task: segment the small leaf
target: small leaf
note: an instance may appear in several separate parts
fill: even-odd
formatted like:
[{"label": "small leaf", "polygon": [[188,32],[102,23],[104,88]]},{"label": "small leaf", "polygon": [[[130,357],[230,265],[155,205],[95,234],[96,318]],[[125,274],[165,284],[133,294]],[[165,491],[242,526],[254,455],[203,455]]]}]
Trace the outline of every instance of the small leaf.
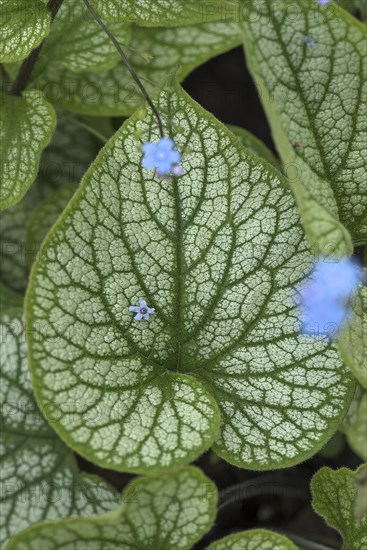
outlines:
[{"label": "small leaf", "polygon": [[[291,185],[296,197],[304,224],[312,244],[317,246],[322,254],[351,254],[353,248],[348,230],[355,243],[365,243],[367,239],[367,193],[366,160],[364,140],[366,121],[366,76],[364,71],[367,43],[365,26],[341,9],[323,9],[315,1],[301,0],[286,6],[282,1],[266,0],[249,4],[242,27],[248,63],[257,83],[277,147],[291,179]],[[315,42],[310,45],[305,44],[305,35]]]},{"label": "small leaf", "polygon": [[352,300],[352,307],[353,311],[351,320],[341,334],[338,340],[338,347],[342,357],[345,362],[350,368],[357,379],[362,386],[367,390],[367,286],[363,285]]},{"label": "small leaf", "polygon": [[1,251],[0,274],[0,280],[11,289],[17,292],[24,292],[28,281],[28,252],[26,246],[26,235],[27,231],[26,227],[31,213],[30,207],[26,204],[22,202],[0,213],[0,247]]},{"label": "small leaf", "polygon": [[254,153],[260,157],[267,161],[276,167],[279,167],[279,162],[271,151],[262,141],[252,134],[246,130],[240,127],[232,125],[226,125],[232,131],[242,144],[245,147],[249,149]]},{"label": "small leaf", "polygon": [[35,208],[32,212],[27,223],[26,250],[28,251],[27,258],[28,264],[32,265],[38,254],[43,254],[42,243],[49,230],[54,224],[71,199],[77,188],[74,184],[62,186],[49,197]]},{"label": "small leaf", "polygon": [[[50,34],[42,50],[39,65],[51,62],[60,63],[71,71],[79,72],[84,71],[100,71],[114,67],[119,62],[120,57],[114,45],[106,34],[87,12],[83,2],[64,2],[52,26]],[[119,24],[110,24],[109,29],[123,46],[129,43],[132,27],[128,24]]]},{"label": "small leaf", "polygon": [[37,47],[48,34],[50,29],[50,15],[44,3],[37,0],[0,0],[0,29],[2,38],[0,48],[0,62],[13,62],[21,60],[28,56],[33,49]]},{"label": "small leaf", "polygon": [[[137,112],[103,148],[69,205],[44,241],[44,253],[35,264],[27,299],[28,327],[39,327],[37,338],[29,331],[30,357],[35,391],[41,404],[52,403],[59,415],[54,427],[71,447],[90,460],[106,467],[123,471],[150,472],[190,462],[208,448],[218,434],[218,406],[222,415],[221,429],[214,448],[219,455],[239,466],[258,469],[282,467],[301,461],[321,448],[338,426],[352,398],[353,383],[334,346],[325,340],[300,336],[294,288],[309,270],[313,259],[300,226],[298,211],[284,178],[269,165],[245,150],[234,135],[178,88],[162,92],[156,101],[168,136],[172,136],[183,156],[184,176],[161,182],[152,172],[141,168],[143,142],[157,141],[156,122],[151,111]],[[149,321],[135,322],[129,309],[142,296],[155,311]]]},{"label": "small leaf", "polygon": [[6,550],[35,550],[46,548],[59,549],[67,547],[76,550],[85,550],[89,548],[106,550],[116,548],[120,550],[143,549],[160,550],[189,550],[207,531],[213,525],[216,509],[216,486],[196,467],[187,467],[170,474],[158,477],[139,478],[131,482],[123,493],[121,506],[115,510],[104,515],[62,520],[55,522],[42,522],[29,528],[15,536],[7,545]]},{"label": "small leaf", "polygon": [[92,0],[93,5],[102,17],[108,21],[128,21],[137,23],[142,26],[170,26],[185,25],[223,19],[236,20],[241,9],[240,2],[231,0],[212,0],[209,2],[206,0]]},{"label": "small leaf", "polygon": [[367,543],[367,465],[363,465],[353,472],[345,467],[335,471],[323,466],[314,476],[311,483],[311,487],[313,495],[313,506],[317,513],[324,517],[328,525],[336,529],[343,537],[345,544],[345,549],[352,550],[365,550]]},{"label": "small leaf", "polygon": [[[42,416],[35,402],[29,379],[22,312],[19,308],[2,312],[0,316],[0,327],[2,339],[2,349],[0,366],[2,427],[1,432],[2,460],[1,458],[2,486],[0,508],[2,529],[1,534],[2,542],[31,523],[46,519],[54,519],[72,515],[99,513],[112,509],[118,496],[113,489],[97,477],[79,473],[73,454],[61,441]],[[44,408],[43,412],[52,424],[52,411]]]},{"label": "small leaf", "polygon": [[56,117],[52,107],[39,92],[33,90],[24,93],[19,97],[0,95],[0,137],[1,149],[0,172],[0,210],[7,208],[20,200],[36,177],[41,154],[43,150],[50,140],[56,124]]},{"label": "small leaf", "polygon": [[367,390],[364,390],[361,386],[357,385],[355,395],[348,412],[342,424],[338,429],[347,435],[348,442],[351,447],[363,460],[367,461]]},{"label": "small leaf", "polygon": [[230,535],[222,539],[211,544],[207,550],[297,550],[297,547],[286,537],[268,530],[260,529],[256,529]]},{"label": "small leaf", "polygon": [[[149,93],[174,71],[180,82],[195,68],[209,59],[234,47],[241,43],[238,26],[231,22],[225,23],[219,22],[185,27],[142,29],[134,26],[129,50],[127,51],[130,61],[143,81]],[[124,64],[120,63],[111,70],[97,73],[87,72],[76,74],[65,68],[49,63],[34,80],[33,85],[44,92],[49,101],[70,110],[84,114],[114,116],[129,116],[142,101],[142,96]],[[16,72],[13,67],[7,66],[9,71],[14,78]],[[145,58],[146,51],[150,54],[150,61]]]}]

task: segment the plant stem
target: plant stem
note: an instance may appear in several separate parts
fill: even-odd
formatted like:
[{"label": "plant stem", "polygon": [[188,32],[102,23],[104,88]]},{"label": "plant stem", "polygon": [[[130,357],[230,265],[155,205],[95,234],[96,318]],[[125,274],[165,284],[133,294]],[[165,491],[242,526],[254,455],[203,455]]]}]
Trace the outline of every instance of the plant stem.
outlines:
[{"label": "plant stem", "polygon": [[320,543],[312,540],[306,539],[296,534],[274,528],[278,532],[286,536],[296,544],[303,550],[339,550],[335,546],[331,546]]},{"label": "plant stem", "polygon": [[108,28],[100,18],[93,8],[88,0],[84,0],[85,5],[93,17],[99,25],[104,31],[110,39],[116,48],[122,59],[124,63],[128,69],[132,77],[138,86],[144,97],[151,108],[157,120],[160,134],[162,138],[164,136],[163,125],[159,113],[157,109],[145,88],[140,79],[137,73],[122,49],[120,44]]},{"label": "plant stem", "polygon": [[[26,87],[31,74],[34,67],[36,63],[44,43],[45,38],[38,47],[33,50],[30,54],[23,62],[17,75],[10,92],[11,95],[20,96]],[[48,0],[47,8],[50,13],[52,23],[56,16],[64,0]]]}]

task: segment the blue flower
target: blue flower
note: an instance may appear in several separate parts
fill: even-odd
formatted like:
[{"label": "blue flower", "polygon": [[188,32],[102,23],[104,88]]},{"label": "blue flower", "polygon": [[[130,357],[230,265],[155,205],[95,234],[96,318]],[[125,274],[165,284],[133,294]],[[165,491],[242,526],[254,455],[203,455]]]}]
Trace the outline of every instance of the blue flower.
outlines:
[{"label": "blue flower", "polygon": [[157,144],[150,142],[145,143],[142,149],[144,153],[144,156],[142,160],[142,166],[147,169],[156,169],[159,175],[169,174],[174,166],[178,164],[181,159],[181,155],[178,151],[174,149],[174,141],[168,138],[161,138]]},{"label": "blue flower", "polygon": [[322,259],[314,264],[311,281],[304,282],[299,292],[299,305],[301,317],[301,333],[309,335],[324,335],[330,338],[339,332],[347,321],[350,315],[349,301],[353,293],[362,279],[362,271],[356,262],[351,259],[346,258],[332,260]]},{"label": "blue flower", "polygon": [[329,4],[331,0],[318,0],[318,4],[321,5],[325,5]]},{"label": "blue flower", "polygon": [[308,36],[302,36],[301,38],[304,43],[309,47],[311,47],[315,45],[315,40],[312,38]]},{"label": "blue flower", "polygon": [[130,306],[128,311],[136,313],[134,320],[139,321],[143,319],[148,321],[149,320],[149,316],[155,313],[155,309],[154,308],[150,308],[148,307],[146,301],[141,298],[138,300],[139,306]]}]

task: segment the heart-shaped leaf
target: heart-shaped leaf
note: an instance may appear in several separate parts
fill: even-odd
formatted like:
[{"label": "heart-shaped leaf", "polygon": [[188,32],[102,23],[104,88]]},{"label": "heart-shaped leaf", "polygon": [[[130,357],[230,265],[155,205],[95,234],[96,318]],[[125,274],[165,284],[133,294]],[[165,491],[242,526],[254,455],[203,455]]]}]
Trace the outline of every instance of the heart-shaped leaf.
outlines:
[{"label": "heart-shaped leaf", "polygon": [[[241,38],[237,24],[230,22],[217,22],[183,27],[165,28],[145,28],[133,27],[132,37],[128,54],[130,60],[150,93],[161,81],[174,71],[180,81],[196,67],[214,56],[224,52],[240,44]],[[35,76],[32,85],[43,91],[50,102],[55,103],[69,110],[91,115],[126,116],[130,115],[142,101],[141,93],[122,62],[110,70],[97,73],[87,72],[76,74],[66,68],[51,63],[44,66]],[[14,67],[9,67],[10,74],[14,77],[16,73]]]},{"label": "heart-shaped leaf", "polygon": [[367,390],[364,390],[361,386],[357,385],[355,395],[347,414],[342,424],[339,428],[342,432],[346,434],[349,444],[354,451],[366,461],[367,459]]},{"label": "heart-shaped leaf", "polygon": [[209,2],[206,0],[91,0],[91,2],[102,17],[109,21],[129,21],[137,23],[142,26],[168,26],[185,25],[223,19],[235,19],[238,15],[240,9],[240,5],[238,1],[229,0],[212,0]]},{"label": "heart-shaped leaf", "polygon": [[256,529],[231,535],[213,543],[209,546],[207,550],[297,550],[297,547],[286,537],[268,530]]},{"label": "heart-shaped leaf", "polygon": [[348,254],[353,251],[350,236],[341,223],[348,229],[355,243],[365,243],[367,239],[367,187],[365,146],[366,108],[366,74],[364,70],[367,48],[366,27],[342,9],[330,9],[319,6],[316,1],[302,0],[285,7],[282,1],[265,0],[258,2],[252,2],[244,12],[245,19],[242,25],[247,59],[260,91],[277,147],[291,179],[291,184],[297,200],[306,230],[312,243],[324,254]]},{"label": "heart-shaped leaf", "polygon": [[[32,523],[46,519],[54,519],[72,515],[101,513],[114,507],[118,497],[114,490],[103,481],[94,476],[79,473],[73,454],[59,439],[40,413],[34,399],[29,377],[22,310],[13,309],[2,312],[0,316],[1,348],[0,378],[1,398],[1,445],[2,449],[1,468],[1,498],[0,502],[1,524],[1,542]],[[48,410],[43,410],[44,414],[48,414]]]},{"label": "heart-shaped leaf", "polygon": [[144,549],[165,550],[189,550],[195,542],[201,538],[212,525],[215,517],[217,496],[215,485],[197,468],[187,467],[170,474],[158,477],[139,478],[131,482],[123,494],[121,507],[104,515],[40,523],[25,530],[14,537],[5,549],[10,550],[51,548],[55,550],[68,547],[74,550],[96,549],[111,550],[117,548],[121,550]]},{"label": "heart-shaped leaf", "polygon": [[50,140],[56,124],[56,117],[52,107],[39,92],[32,90],[22,94],[22,97],[6,96],[0,93],[0,138],[1,148],[0,171],[0,210],[7,208],[20,200],[36,177],[41,154],[43,150]]},{"label": "heart-shaped leaf", "polygon": [[33,49],[37,47],[48,34],[50,29],[50,15],[44,3],[38,0],[0,0],[0,29],[1,33],[0,54],[0,62],[12,62],[24,59]]},{"label": "heart-shaped leaf", "polygon": [[[78,72],[85,71],[99,71],[114,67],[120,59],[119,55],[114,45],[104,31],[91,17],[86,10],[85,3],[81,2],[64,2],[52,26],[50,34],[42,49],[39,65],[51,62],[60,63],[72,71]],[[119,42],[123,45],[129,44],[132,27],[128,24],[119,24],[110,24],[109,28]]]},{"label": "heart-shaped leaf", "polygon": [[[309,270],[312,258],[300,224],[296,205],[283,177],[269,165],[245,150],[234,135],[178,88],[162,92],[157,102],[168,136],[174,136],[179,150],[183,152],[184,175],[167,182],[141,167],[143,142],[157,140],[156,119],[143,108],[127,121],[97,157],[73,199],[44,242],[44,252],[35,265],[27,299],[31,369],[39,403],[52,404],[59,413],[55,428],[73,449],[102,466],[134,472],[154,471],[192,461],[216,439],[215,452],[239,466],[258,469],[282,467],[301,461],[317,451],[335,431],[352,398],[353,384],[333,345],[324,340],[300,336],[294,288]],[[128,309],[143,297],[155,311],[148,321],[136,322]],[[221,429],[218,436],[219,408],[222,416]]]},{"label": "heart-shaped leaf", "polygon": [[365,464],[354,471],[344,468],[335,471],[323,466],[314,476],[311,483],[313,498],[313,505],[317,513],[324,517],[328,525],[336,529],[343,537],[346,550],[365,550],[367,542],[367,465]]}]

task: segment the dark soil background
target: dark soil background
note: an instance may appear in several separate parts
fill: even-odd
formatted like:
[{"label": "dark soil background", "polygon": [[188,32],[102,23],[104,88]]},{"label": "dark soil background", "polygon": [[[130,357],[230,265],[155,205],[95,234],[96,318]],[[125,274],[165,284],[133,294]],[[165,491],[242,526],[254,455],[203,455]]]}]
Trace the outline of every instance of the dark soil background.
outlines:
[{"label": "dark soil background", "polygon": [[[305,462],[292,468],[270,472],[256,472],[239,469],[218,458],[210,451],[195,462],[217,484],[220,494],[218,516],[214,527],[202,541],[196,545],[195,550],[204,549],[208,543],[227,535],[243,530],[257,528],[270,528],[294,537],[295,542],[301,545],[300,537],[323,544],[301,546],[308,549],[341,548],[342,543],[336,531],[329,529],[324,522],[311,508],[310,483],[313,474],[320,468],[326,465],[336,469],[344,466],[354,469],[362,462],[347,446],[344,436],[337,433],[324,450]],[[251,77],[246,67],[243,50],[238,48],[208,62],[193,72],[185,81],[184,87],[188,93],[206,109],[211,112],[221,121],[243,127],[254,134],[275,151],[269,127]],[[78,459],[83,470],[97,473],[121,490],[133,476],[100,469],[82,459]]]}]

